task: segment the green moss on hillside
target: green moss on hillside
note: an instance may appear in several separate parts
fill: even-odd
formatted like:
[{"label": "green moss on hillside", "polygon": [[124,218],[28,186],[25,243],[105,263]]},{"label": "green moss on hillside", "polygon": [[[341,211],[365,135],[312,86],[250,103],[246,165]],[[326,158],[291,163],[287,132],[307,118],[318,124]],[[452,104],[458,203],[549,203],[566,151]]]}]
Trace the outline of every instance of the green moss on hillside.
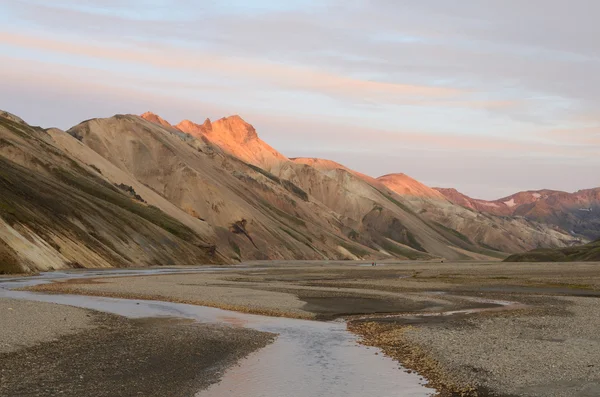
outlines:
[{"label": "green moss on hillside", "polygon": [[600,261],[600,239],[584,245],[555,249],[536,249],[528,252],[516,254],[510,256],[503,261],[508,262],[566,262],[589,261]]}]

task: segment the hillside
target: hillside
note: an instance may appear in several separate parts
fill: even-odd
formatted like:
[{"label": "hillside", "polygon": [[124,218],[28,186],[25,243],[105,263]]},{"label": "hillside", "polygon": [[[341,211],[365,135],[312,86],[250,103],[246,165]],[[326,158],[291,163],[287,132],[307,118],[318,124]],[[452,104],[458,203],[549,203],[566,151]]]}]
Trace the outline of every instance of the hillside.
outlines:
[{"label": "hillside", "polygon": [[488,201],[471,198],[453,189],[435,188],[449,200],[464,207],[492,214],[526,218],[558,227],[584,239],[595,239],[600,238],[600,188],[582,190],[572,193],[550,190],[524,191],[493,201]]},{"label": "hillside", "polygon": [[583,261],[600,261],[600,240],[595,241],[584,245],[555,249],[538,249],[523,253],[514,254],[505,259],[505,262],[563,262],[568,261],[572,262]]},{"label": "hillside", "polygon": [[87,120],[65,131],[30,126],[14,115],[0,112],[0,254],[3,259],[1,272],[84,267],[179,265],[277,259],[434,259],[494,259],[540,246],[559,247],[569,244],[571,236],[532,221],[481,214],[453,204],[436,191],[403,174],[394,174],[375,179],[328,160],[314,159],[289,159],[261,140],[253,127],[237,115],[201,124],[185,121],[175,125],[152,113]]},{"label": "hillside", "polygon": [[0,114],[0,273],[59,269],[73,267],[119,267],[135,265],[187,265],[199,263],[219,263],[225,260],[212,243],[202,235],[201,230],[192,228],[136,196],[131,186],[117,186],[108,182],[94,166],[73,158],[57,146],[50,133],[38,127],[32,127],[12,115]]}]

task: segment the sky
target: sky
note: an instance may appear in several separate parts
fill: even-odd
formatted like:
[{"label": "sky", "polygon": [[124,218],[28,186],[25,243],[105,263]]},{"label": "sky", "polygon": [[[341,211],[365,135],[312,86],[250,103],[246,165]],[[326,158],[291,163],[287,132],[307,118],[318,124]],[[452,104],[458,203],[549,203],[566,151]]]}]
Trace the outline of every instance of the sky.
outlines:
[{"label": "sky", "polygon": [[451,187],[476,198],[496,199],[519,191],[546,188],[569,191],[600,186],[600,23],[600,2],[593,0],[285,0],[0,0],[0,108],[18,115],[31,124],[65,129],[89,118],[153,111],[174,124],[186,118],[197,122],[237,114],[253,125],[261,138],[288,157],[318,157],[331,159],[371,176],[403,172],[430,186]]}]

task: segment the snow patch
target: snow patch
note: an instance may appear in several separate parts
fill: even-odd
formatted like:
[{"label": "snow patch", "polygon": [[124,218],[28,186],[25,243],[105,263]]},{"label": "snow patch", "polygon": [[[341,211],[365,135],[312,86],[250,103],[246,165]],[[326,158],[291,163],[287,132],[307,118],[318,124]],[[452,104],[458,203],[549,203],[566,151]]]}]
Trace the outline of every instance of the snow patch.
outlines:
[{"label": "snow patch", "polygon": [[541,196],[541,194],[537,193],[532,193],[532,196],[537,199],[539,199]]},{"label": "snow patch", "polygon": [[503,203],[509,207],[513,207],[517,205],[516,204],[514,198],[513,198],[510,200]]}]

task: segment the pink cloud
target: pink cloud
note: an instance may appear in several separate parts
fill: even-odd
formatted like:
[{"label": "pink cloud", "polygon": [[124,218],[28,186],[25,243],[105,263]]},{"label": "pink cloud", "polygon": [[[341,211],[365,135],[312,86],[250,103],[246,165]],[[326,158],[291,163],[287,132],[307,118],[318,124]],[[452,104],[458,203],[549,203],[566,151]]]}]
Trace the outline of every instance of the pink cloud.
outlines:
[{"label": "pink cloud", "polygon": [[257,79],[267,84],[279,87],[297,89],[306,89],[338,97],[353,97],[361,100],[365,97],[382,97],[387,101],[399,96],[407,98],[421,97],[426,98],[451,98],[466,93],[458,89],[445,87],[392,83],[357,79],[337,74],[281,64],[261,62],[247,59],[239,59],[207,54],[200,54],[171,47],[153,47],[152,49],[126,48],[116,45],[110,46],[52,39],[0,31],[0,43],[22,48],[129,63],[142,64],[164,69],[192,71],[198,73],[211,73],[224,77],[251,80]]}]

